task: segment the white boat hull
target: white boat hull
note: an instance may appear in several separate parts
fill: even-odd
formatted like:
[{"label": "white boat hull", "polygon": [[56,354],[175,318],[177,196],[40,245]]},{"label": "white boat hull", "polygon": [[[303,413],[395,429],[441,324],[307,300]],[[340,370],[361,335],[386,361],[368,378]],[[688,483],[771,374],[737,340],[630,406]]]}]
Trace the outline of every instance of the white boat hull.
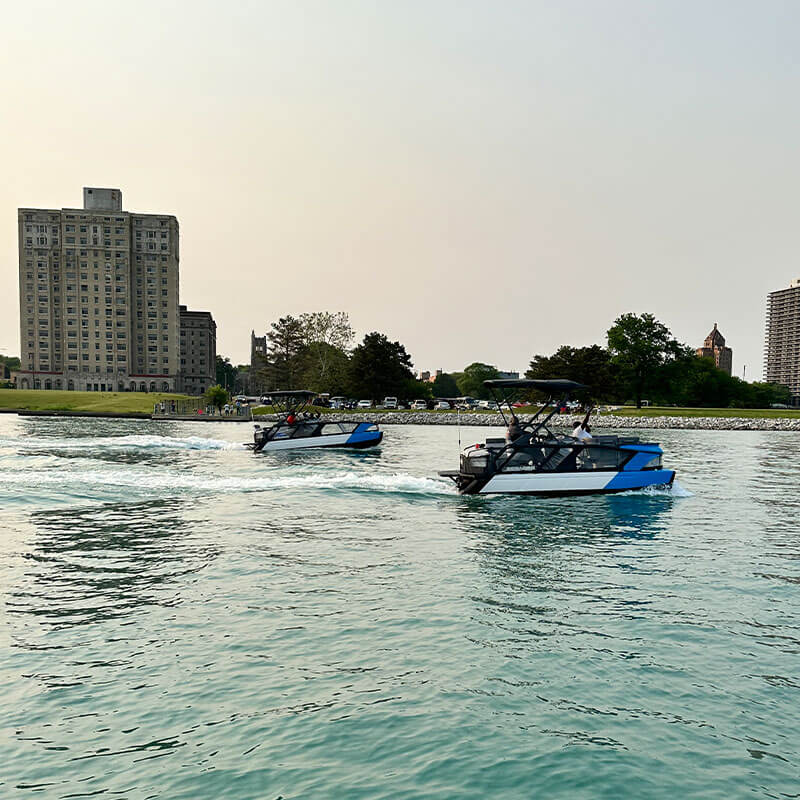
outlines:
[{"label": "white boat hull", "polygon": [[645,471],[588,471],[540,473],[497,473],[476,493],[481,494],[523,494],[560,495],[614,492],[643,488],[647,486],[670,484],[674,478],[674,470],[649,470]]}]

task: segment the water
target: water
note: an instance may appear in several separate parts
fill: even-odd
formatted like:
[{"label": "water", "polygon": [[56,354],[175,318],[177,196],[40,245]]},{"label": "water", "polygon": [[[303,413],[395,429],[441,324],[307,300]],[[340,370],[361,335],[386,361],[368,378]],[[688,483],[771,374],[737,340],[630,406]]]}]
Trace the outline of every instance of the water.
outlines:
[{"label": "water", "polygon": [[[0,798],[215,798],[555,798],[796,797],[800,791],[800,599],[800,531],[797,524],[800,441],[796,434],[769,432],[658,432],[684,490],[561,499],[459,497],[435,472],[457,464],[457,431],[450,428],[390,427],[381,451],[254,455],[237,444],[250,436],[249,425],[40,419],[1,415],[0,428]],[[467,428],[465,442],[486,432]]]}]

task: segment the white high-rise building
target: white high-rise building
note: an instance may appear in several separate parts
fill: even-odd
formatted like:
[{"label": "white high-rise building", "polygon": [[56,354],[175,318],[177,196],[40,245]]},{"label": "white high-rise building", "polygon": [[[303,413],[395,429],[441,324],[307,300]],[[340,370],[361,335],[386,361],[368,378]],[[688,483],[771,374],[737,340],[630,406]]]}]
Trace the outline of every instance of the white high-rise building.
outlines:
[{"label": "white high-rise building", "polygon": [[787,386],[790,391],[793,405],[800,405],[800,278],[791,282],[788,288],[772,292],[768,295],[767,310],[764,377],[767,382]]}]

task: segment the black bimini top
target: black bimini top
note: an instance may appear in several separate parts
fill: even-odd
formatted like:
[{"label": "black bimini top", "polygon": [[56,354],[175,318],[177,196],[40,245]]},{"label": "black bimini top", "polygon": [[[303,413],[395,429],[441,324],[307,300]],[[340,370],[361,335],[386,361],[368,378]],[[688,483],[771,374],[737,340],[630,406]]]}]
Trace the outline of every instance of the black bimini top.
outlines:
[{"label": "black bimini top", "polygon": [[554,393],[563,392],[572,392],[582,390],[589,387],[574,381],[559,379],[494,379],[484,381],[484,386],[491,388],[504,389],[520,388],[525,389],[537,389],[542,391]]}]

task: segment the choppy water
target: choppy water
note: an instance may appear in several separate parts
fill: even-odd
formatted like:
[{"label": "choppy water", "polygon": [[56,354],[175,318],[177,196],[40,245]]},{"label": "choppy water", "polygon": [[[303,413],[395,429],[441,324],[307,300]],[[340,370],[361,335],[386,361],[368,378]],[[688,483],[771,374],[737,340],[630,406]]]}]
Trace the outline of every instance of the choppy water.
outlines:
[{"label": "choppy water", "polygon": [[0,427],[0,797],[233,798],[671,798],[796,797],[800,791],[800,612],[799,439],[796,434],[765,432],[658,432],[685,491],[549,500],[529,498],[460,498],[434,474],[457,463],[457,432],[448,428],[389,428],[381,451],[254,455],[237,445],[250,436],[250,426],[19,418],[3,414]]}]

